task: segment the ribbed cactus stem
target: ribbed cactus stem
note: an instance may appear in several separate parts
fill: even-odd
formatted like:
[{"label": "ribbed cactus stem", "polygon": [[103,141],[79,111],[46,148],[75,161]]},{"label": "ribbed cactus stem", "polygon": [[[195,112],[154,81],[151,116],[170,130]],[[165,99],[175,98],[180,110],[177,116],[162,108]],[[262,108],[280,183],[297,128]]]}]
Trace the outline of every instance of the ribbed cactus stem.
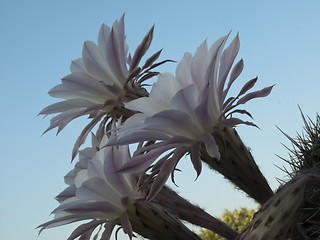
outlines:
[{"label": "ribbed cactus stem", "polygon": [[249,226],[236,240],[286,240],[289,236],[293,239],[301,239],[301,236],[294,236],[294,231],[300,232],[296,227],[301,215],[304,199],[305,201],[305,195],[306,187],[313,186],[320,187],[320,177],[313,174],[303,174],[296,177],[284,185],[272,198],[267,201],[255,215]]},{"label": "ribbed cactus stem", "polygon": [[128,211],[128,214],[133,231],[146,238],[153,240],[201,240],[201,238],[190,230],[175,216],[161,206],[155,203],[150,202],[147,204],[138,202],[134,204],[135,208]]},{"label": "ribbed cactus stem", "polygon": [[210,157],[203,147],[201,157],[204,162],[205,162],[213,169],[217,171],[246,193],[251,197],[261,204],[265,203],[274,194],[267,181],[259,169],[252,155],[234,129],[225,127],[221,130],[220,134],[223,139],[217,141],[221,155],[220,161]]},{"label": "ribbed cactus stem", "polygon": [[167,208],[168,210],[181,219],[189,222],[196,225],[210,230],[229,240],[233,240],[240,234],[221,221],[212,216],[199,207],[192,204],[169,188],[165,186],[156,197],[154,201]]}]

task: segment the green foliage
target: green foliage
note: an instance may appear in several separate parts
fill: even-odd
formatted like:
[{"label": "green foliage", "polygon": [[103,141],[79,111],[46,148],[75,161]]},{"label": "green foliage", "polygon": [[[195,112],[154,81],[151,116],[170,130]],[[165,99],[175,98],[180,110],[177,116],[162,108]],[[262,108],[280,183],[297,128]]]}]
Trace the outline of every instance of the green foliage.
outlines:
[{"label": "green foliage", "polygon": [[[233,229],[239,232],[242,232],[249,224],[255,212],[254,208],[250,210],[246,208],[242,207],[241,208],[230,211],[226,209],[225,210],[222,216],[220,219]],[[226,239],[222,237],[217,234],[216,234],[209,230],[201,230],[200,234],[198,235],[204,240],[223,240]]]}]

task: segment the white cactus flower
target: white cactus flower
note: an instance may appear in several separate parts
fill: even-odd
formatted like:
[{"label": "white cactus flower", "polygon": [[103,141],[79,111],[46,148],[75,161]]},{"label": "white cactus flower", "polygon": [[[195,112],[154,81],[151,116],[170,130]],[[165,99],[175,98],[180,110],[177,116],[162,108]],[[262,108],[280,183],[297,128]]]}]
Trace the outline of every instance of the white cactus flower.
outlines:
[{"label": "white cactus flower", "polygon": [[45,132],[58,127],[57,134],[71,121],[76,118],[87,115],[93,120],[85,127],[78,139],[73,150],[72,159],[76,156],[79,148],[83,143],[94,126],[102,119],[102,123],[99,127],[100,132],[103,132],[105,125],[109,119],[114,119],[122,116],[125,118],[132,116],[132,112],[124,107],[124,103],[140,97],[148,96],[147,92],[144,88],[143,82],[147,79],[158,74],[158,72],[152,72],[153,68],[165,62],[154,63],[160,55],[161,50],[156,53],[148,59],[142,67],[138,67],[139,63],[151,44],[153,36],[153,26],[137,48],[132,58],[128,51],[128,47],[126,40],[124,25],[124,14],[120,20],[114,22],[112,28],[110,28],[104,24],[100,28],[98,39],[98,45],[90,41],[86,41],[83,46],[82,53],[82,57],[72,62],[70,67],[71,73],[63,78],[61,83],[50,90],[49,94],[53,97],[65,99],[63,101],[50,105],[42,110],[39,114],[46,116],[52,114],[58,114],[50,120],[50,125]]},{"label": "white cactus flower", "polygon": [[[233,117],[234,112],[251,116],[246,110],[238,109],[238,106],[244,104],[253,98],[264,97],[269,94],[273,86],[257,91],[246,93],[256,84],[257,78],[248,81],[242,88],[236,97],[226,97],[231,86],[243,70],[243,60],[238,61],[232,69],[232,66],[239,50],[240,44],[238,34],[233,40],[229,46],[223,50],[228,35],[216,41],[208,51],[206,40],[198,49],[193,57],[190,53],[186,53],[177,68],[175,77],[170,74],[161,74],[151,90],[150,96],[137,99],[125,104],[126,108],[139,112],[128,120],[119,130],[119,136],[111,144],[127,144],[144,141],[154,141],[154,144],[148,144],[135,153],[133,160],[124,165],[122,171],[126,172],[135,171],[145,171],[162,154],[166,153],[152,168],[151,178],[157,175],[147,199],[152,199],[160,190],[176,167],[180,159],[186,154],[190,154],[191,160],[198,177],[201,172],[201,165],[200,150],[203,143],[209,156],[219,159],[220,153],[216,140],[224,138],[218,129],[222,127],[233,127],[239,124],[255,125],[251,122],[244,121],[238,118]],[[226,81],[229,74],[229,80],[226,85]]]}]

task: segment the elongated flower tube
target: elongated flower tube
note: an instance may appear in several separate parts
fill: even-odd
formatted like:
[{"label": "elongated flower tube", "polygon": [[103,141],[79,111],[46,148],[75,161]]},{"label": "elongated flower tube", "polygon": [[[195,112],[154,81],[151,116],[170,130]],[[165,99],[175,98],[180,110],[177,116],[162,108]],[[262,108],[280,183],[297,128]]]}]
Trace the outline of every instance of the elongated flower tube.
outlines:
[{"label": "elongated flower tube", "polygon": [[152,201],[153,202],[157,203],[168,210],[181,219],[193,224],[207,229],[212,231],[218,234],[228,240],[233,240],[240,234],[231,228],[226,224],[220,220],[212,216],[205,211],[199,207],[194,205],[187,200],[183,198],[167,186],[164,186]]},{"label": "elongated flower tube", "polygon": [[106,240],[110,239],[111,233],[116,225],[120,225],[128,235],[131,240],[135,232],[150,239],[168,240],[166,239],[180,239],[201,240],[198,236],[185,227],[178,218],[171,214],[161,206],[155,203],[146,203],[144,200],[144,194],[139,189],[136,173],[116,173],[117,169],[130,160],[130,154],[128,146],[112,147],[102,148],[109,139],[106,135],[99,144],[97,137],[93,136],[93,147],[82,150],[79,155],[80,158],[74,169],[66,175],[65,180],[69,186],[56,197],[60,204],[54,211],[55,219],[40,225],[41,231],[48,228],[55,227],[79,221],[90,220],[76,228],[69,237],[68,240],[75,239],[79,237],[89,239],[93,232],[98,226],[102,226],[101,239]]},{"label": "elongated flower tube", "polygon": [[[257,83],[257,78],[248,81],[240,90],[237,96],[228,98],[228,93],[232,85],[243,70],[243,59],[239,60],[232,69],[240,44],[238,34],[224,51],[223,49],[228,35],[217,40],[208,50],[206,41],[202,43],[193,57],[190,53],[186,53],[176,69],[176,76],[169,74],[161,74],[152,89],[149,96],[137,99],[125,104],[126,107],[139,113],[130,118],[119,130],[119,138],[111,144],[127,144],[136,142],[147,141],[146,145],[135,153],[133,160],[124,165],[121,170],[125,172],[136,171],[143,171],[153,164],[156,159],[161,158],[152,168],[150,177],[155,179],[149,194],[149,201],[157,194],[168,178],[174,171],[180,159],[189,153],[194,168],[199,176],[202,168],[201,158],[209,158],[216,162],[225,161],[222,153],[230,151],[225,144],[225,134],[223,129],[230,129],[240,124],[255,126],[252,122],[244,121],[233,116],[236,114],[244,114],[251,117],[250,113],[238,107],[255,98],[264,97],[270,93],[273,86],[267,87],[259,91],[247,92]],[[247,175],[246,169],[251,167],[255,173],[255,182],[260,182],[259,189],[244,188],[245,184],[250,184],[251,178],[248,182],[239,184],[239,179],[229,179],[238,186],[246,191],[249,195],[253,194],[246,189],[254,191],[263,191],[262,197],[253,196],[258,202],[263,202],[272,195],[272,191],[251,156],[245,170],[239,173],[243,180]],[[233,160],[238,161],[238,165],[242,164],[242,159],[238,157],[242,149],[236,149],[233,153]],[[210,159],[207,163],[215,169]],[[216,169],[228,178],[225,172]],[[231,173],[236,166],[231,166]],[[220,148],[226,146],[225,151]],[[224,171],[230,171],[226,167]]]},{"label": "elongated flower tube", "polygon": [[82,58],[72,61],[70,68],[71,73],[62,79],[62,83],[56,86],[49,91],[49,95],[53,97],[65,99],[63,101],[50,105],[42,110],[39,114],[46,116],[52,114],[58,114],[50,120],[50,125],[45,132],[58,127],[57,134],[71,121],[81,116],[87,115],[93,120],[84,128],[76,142],[72,154],[72,160],[77,154],[79,149],[94,126],[101,120],[98,132],[101,137],[107,120],[122,117],[125,119],[131,116],[132,112],[124,107],[124,103],[140,97],[149,96],[144,87],[144,81],[158,74],[158,72],[151,71],[153,68],[167,61],[154,63],[160,55],[161,50],[156,53],[149,58],[142,67],[138,66],[142,58],[150,46],[153,36],[153,26],[146,35],[132,57],[128,52],[128,47],[126,40],[124,25],[124,14],[120,20],[114,22],[112,28],[103,24],[100,29],[98,39],[98,45],[88,40],[84,43],[82,51]]}]

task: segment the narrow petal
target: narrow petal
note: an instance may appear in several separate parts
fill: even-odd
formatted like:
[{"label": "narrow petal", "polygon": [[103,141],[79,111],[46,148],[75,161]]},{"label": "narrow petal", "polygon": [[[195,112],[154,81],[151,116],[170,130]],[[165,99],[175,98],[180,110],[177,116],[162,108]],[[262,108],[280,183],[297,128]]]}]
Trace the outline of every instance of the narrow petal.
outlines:
[{"label": "narrow petal", "polygon": [[[218,92],[221,93],[223,92],[226,80],[230,70],[239,51],[240,45],[239,35],[237,34],[236,36],[231,43],[223,52],[221,56],[220,63],[219,73]],[[221,98],[219,99],[223,101]]]},{"label": "narrow petal", "polygon": [[83,224],[76,228],[68,238],[67,240],[73,240],[86,232],[96,228],[96,227],[104,222],[103,220],[94,220],[88,223],[84,224]]},{"label": "narrow petal", "polygon": [[183,58],[182,59],[179,63],[176,69],[176,78],[179,82],[183,88],[184,87],[189,85],[194,82],[193,81],[191,73],[191,69],[192,57],[191,53],[185,53]]},{"label": "narrow petal", "polygon": [[102,179],[97,177],[93,178],[91,178],[83,183],[77,190],[76,195],[78,198],[87,201],[91,201],[89,200],[96,201],[103,201],[107,199],[108,199],[112,202],[115,203],[119,202],[119,194],[109,185]]},{"label": "narrow petal", "polygon": [[104,201],[97,201],[95,202],[91,202],[73,203],[71,207],[70,205],[69,207],[64,209],[64,211],[71,213],[77,214],[78,213],[86,213],[91,215],[91,218],[95,218],[95,212],[99,214],[96,217],[100,217],[100,215],[104,215],[106,217],[113,217],[118,215],[118,214],[123,210],[108,202]]},{"label": "narrow petal", "polygon": [[71,110],[73,110],[79,108],[85,108],[91,106],[92,106],[93,103],[87,100],[83,99],[70,99],[68,100],[67,100],[50,105],[42,110],[41,111],[39,114],[44,115],[52,114],[61,112],[65,112]]},{"label": "narrow petal", "polygon": [[191,159],[193,166],[197,173],[197,179],[201,173],[202,167],[202,165],[200,155],[201,155],[200,153],[201,143],[197,143],[192,147],[191,152]]},{"label": "narrow petal", "polygon": [[238,77],[241,73],[243,71],[244,65],[243,59],[241,59],[233,68],[230,75],[227,87],[223,92],[223,97],[221,98],[221,102],[225,102],[224,101],[233,83]]},{"label": "narrow petal", "polygon": [[53,97],[65,99],[72,98],[77,98],[80,96],[76,93],[72,92],[64,87],[62,84],[60,84],[54,87],[50,90],[49,90],[48,94]]},{"label": "narrow petal", "polygon": [[111,28],[104,24],[102,24],[102,26],[100,28],[98,36],[98,45],[101,50],[102,48],[102,53],[106,53],[107,40],[108,40],[111,30]]},{"label": "narrow petal", "polygon": [[147,202],[151,201],[159,192],[162,188],[169,177],[175,168],[177,164],[181,158],[186,152],[185,150],[178,150],[180,151],[176,151],[172,157],[173,158],[168,159],[162,166],[158,174],[153,183],[149,193],[147,197]]},{"label": "narrow petal", "polygon": [[234,118],[228,118],[230,119],[225,119],[220,121],[219,124],[220,126],[233,127],[240,124],[243,124],[256,127],[259,128],[258,126],[251,122],[240,120],[242,119]]},{"label": "narrow petal", "polygon": [[242,88],[239,93],[238,96],[240,96],[244,94],[253,87],[254,87],[255,83],[256,83],[258,78],[257,77],[253,79],[248,81]]},{"label": "narrow petal", "polygon": [[249,93],[243,97],[238,100],[237,105],[243,104],[247,102],[252,99],[256,98],[265,97],[269,95],[271,91],[274,86],[273,84],[272,86],[264,88],[261,90]]},{"label": "narrow petal", "polygon": [[61,203],[62,202],[69,198],[74,197],[75,197],[76,193],[76,189],[75,185],[72,185],[68,187],[58,195],[56,196],[56,200]]},{"label": "narrow petal", "polygon": [[103,233],[101,237],[101,240],[110,240],[111,235],[114,228],[116,224],[112,221],[111,221],[107,223],[106,223],[104,232]]},{"label": "narrow petal", "polygon": [[194,114],[194,110],[198,104],[198,96],[197,94],[198,90],[196,84],[192,84],[187,87],[182,89],[176,93],[171,102],[170,107],[172,109],[180,110],[189,114],[192,115]]},{"label": "narrow petal", "polygon": [[103,85],[94,78],[88,74],[84,72],[75,72],[66,76],[62,79],[62,83],[64,87],[72,91],[80,91],[90,93],[93,95],[92,99],[94,99],[98,97],[102,99],[103,102],[107,96],[104,95],[108,94],[105,88],[103,88]]},{"label": "narrow petal", "polygon": [[72,160],[74,159],[77,154],[79,150],[79,148],[84,142],[87,136],[91,131],[93,128],[100,120],[104,115],[104,113],[101,113],[92,120],[82,131],[80,135],[76,141],[72,151]]},{"label": "narrow petal", "polygon": [[198,89],[202,89],[203,88],[205,84],[203,81],[205,75],[207,64],[207,56],[208,50],[207,43],[208,42],[204,41],[197,50],[192,59],[191,66],[191,74],[193,81],[194,82],[198,85]]},{"label": "narrow petal", "polygon": [[88,41],[84,43],[83,48],[82,58],[86,69],[90,74],[98,78],[99,81],[102,81],[106,83],[111,85],[114,83],[120,84],[117,81],[117,80],[111,71],[107,62],[100,50],[95,43],[91,42],[92,41]]},{"label": "narrow petal", "polygon": [[145,121],[146,126],[147,124],[146,130],[160,131],[167,134],[172,136],[177,135],[188,136],[192,137],[194,134],[194,132],[198,132],[198,128],[188,114],[182,111],[178,110],[168,110],[157,113],[153,116],[148,118]]},{"label": "narrow petal", "polygon": [[110,35],[109,33],[109,37],[107,40],[106,53],[106,57],[109,65],[112,70],[113,73],[116,77],[117,81],[119,81],[120,85],[124,84],[128,75],[128,72],[126,66],[126,57],[124,54],[124,49],[125,42],[121,42],[121,40],[118,35],[118,34],[114,28],[112,28]]},{"label": "narrow petal", "polygon": [[126,212],[125,212],[121,215],[120,219],[121,221],[121,225],[126,233],[128,234],[130,239],[132,239],[133,235],[132,227],[130,223],[129,218]]},{"label": "narrow petal", "polygon": [[78,59],[72,61],[70,66],[70,70],[72,73],[75,72],[85,72],[86,70],[85,71],[85,66],[83,62],[82,58],[78,58]]},{"label": "narrow petal", "polygon": [[130,66],[130,72],[134,70],[138,65],[141,60],[141,59],[149,48],[153,37],[154,26],[153,26],[146,35],[143,39],[142,41],[137,48],[132,58]]},{"label": "narrow petal", "polygon": [[145,171],[158,157],[166,151],[172,148],[174,146],[170,145],[165,145],[165,146],[153,149],[146,153],[139,155],[135,157],[130,161],[123,166],[122,167],[120,170],[122,172],[138,172]]},{"label": "narrow petal", "polygon": [[220,155],[218,146],[215,141],[213,137],[210,133],[205,133],[201,138],[200,140],[204,142],[206,149],[206,150],[210,156],[219,160],[220,159]]}]

